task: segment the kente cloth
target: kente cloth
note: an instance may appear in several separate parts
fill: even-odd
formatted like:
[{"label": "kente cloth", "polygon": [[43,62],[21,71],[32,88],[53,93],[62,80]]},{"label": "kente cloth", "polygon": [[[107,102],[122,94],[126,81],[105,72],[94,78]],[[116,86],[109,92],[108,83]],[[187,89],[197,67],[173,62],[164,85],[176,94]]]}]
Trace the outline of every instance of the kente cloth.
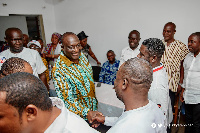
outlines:
[{"label": "kente cloth", "polygon": [[45,73],[47,81],[48,84],[49,82],[49,73],[48,64],[45,58],[41,57],[43,62],[47,69],[46,69]]},{"label": "kente cloth", "polygon": [[163,55],[161,59],[161,61],[167,72],[168,76],[169,89],[173,92],[177,92],[178,85],[180,78],[180,71],[181,61],[184,60],[184,59],[189,52],[189,51],[186,45],[183,43],[177,40],[173,41],[168,47],[167,45],[167,41],[166,43],[163,39],[163,43],[165,44],[165,50]]},{"label": "kente cloth", "polygon": [[80,53],[79,60],[78,64],[71,61],[61,52],[61,53],[54,66],[52,70],[52,76],[56,92],[58,97],[63,100],[66,107],[67,108],[72,112],[79,115],[80,116],[86,120],[87,120],[87,115],[90,110],[95,111],[97,110],[97,100],[95,96],[95,87],[93,77],[92,68],[89,62],[83,53]]},{"label": "kente cloth", "polygon": [[116,78],[116,73],[117,73],[120,61],[118,60],[114,60],[116,61],[112,64],[109,63],[109,61],[106,61],[103,65],[101,69],[101,71],[99,75],[99,82],[105,83],[107,84],[114,85],[114,82]]}]

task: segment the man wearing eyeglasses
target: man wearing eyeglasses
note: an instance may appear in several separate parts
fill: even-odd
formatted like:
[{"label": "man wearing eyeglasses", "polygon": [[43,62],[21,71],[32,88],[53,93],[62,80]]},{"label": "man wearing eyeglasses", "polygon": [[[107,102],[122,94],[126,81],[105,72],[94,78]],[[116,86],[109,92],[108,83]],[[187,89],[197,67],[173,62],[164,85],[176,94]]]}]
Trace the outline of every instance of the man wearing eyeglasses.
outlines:
[{"label": "man wearing eyeglasses", "polygon": [[70,32],[67,32],[63,34],[62,39],[63,49],[54,66],[52,70],[52,77],[57,95],[58,97],[64,101],[66,107],[72,112],[80,116],[86,120],[90,120],[93,115],[97,113],[97,100],[95,96],[95,88],[92,71],[92,68],[88,60],[85,56],[81,51],[81,46],[80,42],[78,38],[74,33]]},{"label": "man wearing eyeglasses", "polygon": [[123,49],[121,54],[119,67],[126,61],[129,59],[136,57],[137,57],[137,56],[139,53],[139,47],[138,47],[140,39],[141,39],[140,37],[140,33],[136,30],[132,30],[129,34],[128,38],[129,46],[128,46]]},{"label": "man wearing eyeglasses", "polygon": [[[42,60],[38,52],[34,50],[32,50],[28,48],[23,47],[23,35],[21,30],[17,28],[8,28],[5,32],[5,39],[8,44],[10,48],[0,53],[0,57],[1,56],[5,57],[5,59],[8,59],[12,57],[17,57],[23,59],[28,62],[31,66],[33,70],[33,75],[40,78],[46,86],[48,89],[48,86],[45,74],[45,70],[47,69],[42,61]],[[0,63],[0,68],[2,64],[3,63]]]}]

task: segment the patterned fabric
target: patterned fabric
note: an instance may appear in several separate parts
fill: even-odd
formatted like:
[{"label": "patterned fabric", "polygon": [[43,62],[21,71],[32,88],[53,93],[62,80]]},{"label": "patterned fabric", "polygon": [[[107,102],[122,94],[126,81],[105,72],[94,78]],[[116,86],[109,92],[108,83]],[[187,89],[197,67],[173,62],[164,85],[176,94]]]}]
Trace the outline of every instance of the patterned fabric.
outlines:
[{"label": "patterned fabric", "polygon": [[92,75],[92,68],[87,59],[84,55],[85,54],[81,53],[79,59],[79,63],[77,64],[73,62],[71,62],[61,51],[61,54],[57,60],[52,70],[52,76],[56,92],[58,97],[63,100],[66,107],[67,108],[72,112],[73,112],[78,115],[87,120],[87,115],[90,110],[96,111],[97,109],[97,100],[95,96],[95,90],[94,81]]},{"label": "patterned fabric", "polygon": [[[47,45],[44,52],[45,54],[49,54],[53,55],[60,54],[61,50],[61,44],[58,43],[55,49],[53,48],[52,43],[48,44]],[[49,66],[50,64],[52,68],[57,59],[50,59],[49,62]]]},{"label": "patterned fabric", "polygon": [[88,59],[89,52],[88,54],[90,46],[91,45],[86,44],[86,46],[82,48],[82,52],[87,58]]},{"label": "patterned fabric", "polygon": [[114,64],[110,64],[109,61],[106,61],[103,65],[101,69],[101,71],[99,75],[99,82],[105,83],[107,84],[114,85],[114,81],[116,78],[116,73],[117,73],[120,61],[119,60],[115,60]]},{"label": "patterned fabric", "polygon": [[189,52],[189,51],[186,45],[183,43],[177,40],[176,40],[173,42],[168,46],[167,45],[167,41],[166,43],[163,39],[163,43],[165,44],[165,51],[161,59],[161,61],[163,64],[167,72],[168,76],[169,85],[169,89],[173,92],[177,92],[178,85],[180,78],[180,68],[181,62],[186,56]]},{"label": "patterned fabric", "polygon": [[41,57],[43,62],[47,69],[46,69],[45,73],[47,81],[48,84],[49,82],[49,73],[48,64],[45,58]]}]

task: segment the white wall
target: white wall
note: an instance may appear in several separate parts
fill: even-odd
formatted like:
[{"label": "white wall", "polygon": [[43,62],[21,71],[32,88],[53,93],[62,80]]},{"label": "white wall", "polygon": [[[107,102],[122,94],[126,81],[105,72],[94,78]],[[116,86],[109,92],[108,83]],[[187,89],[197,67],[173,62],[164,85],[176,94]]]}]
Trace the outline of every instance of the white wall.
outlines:
[{"label": "white wall", "polygon": [[[0,16],[9,16],[9,14],[18,14],[35,15],[42,15],[43,18],[46,42],[50,42],[51,40],[51,34],[56,31],[55,19],[54,10],[54,4],[53,0],[0,0]],[[6,3],[7,5],[8,6],[3,6],[2,3]]]},{"label": "white wall", "polygon": [[[200,7],[199,9],[200,1],[198,0],[166,0],[168,1],[160,0],[97,0],[63,0],[55,5],[55,9],[56,27],[57,31],[63,33],[67,31],[71,31],[75,33],[79,33],[80,31],[84,30],[87,35],[89,35],[88,41],[97,57],[102,63],[106,61],[106,52],[110,49],[114,50],[117,56],[117,59],[119,59],[121,52],[122,48],[128,46],[128,35],[131,30],[136,29],[140,31],[141,35],[141,39],[140,44],[145,39],[152,37],[156,37],[162,39],[162,32],[164,24],[170,21],[174,22],[177,26],[177,33],[175,34],[175,38],[187,44],[187,39],[189,35],[193,32],[200,31],[200,16],[199,18]],[[92,61],[93,66],[95,61]]]},{"label": "white wall", "polygon": [[[0,16],[5,16],[9,14],[42,14],[44,22],[44,26],[47,43],[50,42],[51,34],[56,31],[62,34],[67,31],[71,31],[75,33],[78,33],[83,30],[89,35],[88,42],[91,46],[98,59],[103,63],[107,60],[106,56],[106,52],[110,49],[114,50],[117,56],[117,59],[119,59],[121,52],[122,48],[128,46],[128,35],[131,30],[136,29],[140,31],[141,35],[141,39],[140,44],[145,39],[152,37],[156,37],[162,39],[162,32],[164,24],[170,21],[174,22],[177,26],[177,33],[175,34],[175,38],[187,44],[187,39],[189,35],[193,32],[200,31],[200,20],[199,16],[200,8],[199,9],[200,1],[198,0],[166,0],[168,1],[160,0],[0,0]],[[7,7],[3,7],[2,3],[7,3]],[[90,59],[92,64],[92,65],[96,65],[94,61]],[[45,6],[47,8],[42,8]]]},{"label": "white wall", "polygon": [[2,41],[6,41],[4,40],[5,34],[5,30],[8,28],[12,27],[16,27],[20,29],[21,29],[21,30],[24,34],[28,34],[27,24],[26,19],[24,16],[0,16],[0,40]]}]

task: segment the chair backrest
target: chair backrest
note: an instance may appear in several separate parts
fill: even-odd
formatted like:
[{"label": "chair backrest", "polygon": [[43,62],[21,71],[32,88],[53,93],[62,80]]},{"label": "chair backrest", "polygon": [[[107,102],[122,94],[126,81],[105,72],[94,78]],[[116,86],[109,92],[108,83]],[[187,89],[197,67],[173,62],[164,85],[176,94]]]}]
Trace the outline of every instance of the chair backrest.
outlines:
[{"label": "chair backrest", "polygon": [[99,80],[99,74],[101,70],[101,67],[99,66],[92,66],[93,72],[93,77],[95,82],[98,82]]}]

